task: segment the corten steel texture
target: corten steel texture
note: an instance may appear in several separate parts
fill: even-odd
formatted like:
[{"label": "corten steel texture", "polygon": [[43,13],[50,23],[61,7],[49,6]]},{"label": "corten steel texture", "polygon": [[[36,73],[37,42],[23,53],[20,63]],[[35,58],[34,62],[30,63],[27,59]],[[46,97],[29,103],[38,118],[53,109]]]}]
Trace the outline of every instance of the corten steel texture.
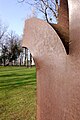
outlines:
[{"label": "corten steel texture", "polygon": [[59,37],[55,31],[50,25],[43,21],[35,18],[30,19],[25,22],[25,26],[23,40],[23,46],[24,46],[28,47],[32,54],[34,58],[36,63],[37,77],[37,120],[80,120],[80,18],[79,11],[78,11],[80,8],[79,0],[68,0],[69,8],[69,28],[70,46],[69,51],[70,51],[69,55],[67,55],[64,47]]},{"label": "corten steel texture", "polygon": [[69,16],[68,5],[68,1],[66,0],[60,0],[59,14],[58,17],[58,24],[52,24],[52,26],[55,30],[59,36],[63,43],[65,47],[67,54],[69,53]]}]

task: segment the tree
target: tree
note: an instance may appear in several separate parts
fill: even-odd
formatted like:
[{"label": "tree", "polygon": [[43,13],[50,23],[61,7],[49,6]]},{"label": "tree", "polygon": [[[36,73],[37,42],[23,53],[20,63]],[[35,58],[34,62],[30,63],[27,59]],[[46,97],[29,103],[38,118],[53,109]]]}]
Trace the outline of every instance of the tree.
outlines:
[{"label": "tree", "polygon": [[11,64],[12,66],[14,62],[14,65],[19,56],[22,49],[21,48],[20,40],[19,36],[17,36],[14,32],[10,32],[12,33],[7,34],[5,38],[5,43],[2,44],[2,50],[0,58],[0,64],[3,64],[5,66]]},{"label": "tree", "polygon": [[18,36],[15,34],[14,33],[12,30],[8,37],[8,43],[9,41],[8,46],[9,57],[8,55],[9,63],[11,63],[13,66],[13,61],[15,63],[20,54],[20,53],[22,50],[20,42],[19,36]]},{"label": "tree", "polygon": [[8,26],[5,25],[5,23],[4,25],[0,19],[0,65],[3,63],[5,66],[7,52],[7,46],[5,46],[5,37],[7,32]]},{"label": "tree", "polygon": [[20,0],[17,2],[21,2],[19,3],[24,2],[36,8],[36,11],[43,13],[43,15],[44,15],[47,22],[49,23],[53,23],[54,21],[54,19],[55,17],[57,22],[58,12],[59,6],[60,4],[60,0],[30,0],[32,1],[26,0]]},{"label": "tree", "polygon": [[21,51],[21,47],[20,40],[19,36],[17,35],[12,31],[9,33],[7,32],[8,28],[9,27],[5,25],[5,23],[4,25],[0,19],[0,65],[4,65],[4,66],[8,64],[13,63],[13,60],[15,62],[19,56]]},{"label": "tree", "polygon": [[5,67],[7,60],[8,62],[8,47],[4,45],[3,44],[2,50],[2,54],[0,58],[0,59],[2,62]]},{"label": "tree", "polygon": [[8,28],[8,26],[7,26],[1,22],[1,19],[0,21],[0,45],[4,44],[3,43],[4,38]]}]

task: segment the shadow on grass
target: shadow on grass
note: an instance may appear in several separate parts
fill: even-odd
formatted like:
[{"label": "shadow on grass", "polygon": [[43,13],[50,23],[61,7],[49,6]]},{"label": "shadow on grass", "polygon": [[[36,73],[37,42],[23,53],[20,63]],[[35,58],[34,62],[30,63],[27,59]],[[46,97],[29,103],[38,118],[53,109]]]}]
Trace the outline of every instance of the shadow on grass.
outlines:
[{"label": "shadow on grass", "polygon": [[[12,89],[16,87],[30,85],[34,85],[35,84],[36,86],[36,74],[34,73],[20,74],[21,73],[16,74],[18,73],[10,73],[12,74],[8,74],[0,75],[0,91],[2,88],[2,90],[6,89],[10,88],[8,89],[12,88]],[[3,78],[4,78],[4,79],[3,80]]]},{"label": "shadow on grass", "polygon": [[11,74],[6,74],[0,75],[0,77],[8,77],[17,76],[15,77],[20,76],[26,76],[30,75],[34,77],[35,73],[27,73],[23,74],[15,73],[9,73]]},{"label": "shadow on grass", "polygon": [[21,79],[22,80],[17,80],[13,82],[10,82],[6,83],[6,82],[3,84],[1,85],[0,83],[0,89],[13,88],[21,86],[32,85],[34,85],[35,84],[36,86],[36,79],[32,79],[32,77],[28,77],[23,80]]},{"label": "shadow on grass", "polygon": [[[34,68],[30,69],[28,69],[22,68],[24,69],[20,68],[15,68],[17,69],[11,68],[10,67],[5,69],[4,70],[4,72],[2,69],[1,71],[3,72],[0,72],[0,90],[2,90],[7,89],[5,90],[10,89],[15,89],[13,88],[23,86],[32,85],[36,85],[36,76],[35,69]],[[5,71],[6,70],[6,73]]]}]

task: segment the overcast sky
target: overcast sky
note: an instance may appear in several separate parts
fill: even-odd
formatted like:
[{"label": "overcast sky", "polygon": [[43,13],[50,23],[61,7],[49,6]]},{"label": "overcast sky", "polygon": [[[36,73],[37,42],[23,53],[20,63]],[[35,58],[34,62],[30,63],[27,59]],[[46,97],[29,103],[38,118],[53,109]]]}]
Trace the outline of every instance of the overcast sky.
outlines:
[{"label": "overcast sky", "polygon": [[2,21],[3,22],[9,26],[9,30],[13,30],[14,31],[18,34],[21,35],[23,32],[24,22],[25,20],[29,15],[32,10],[30,12],[30,6],[28,6],[25,4],[21,4],[16,1],[18,0],[0,0],[0,18]]}]

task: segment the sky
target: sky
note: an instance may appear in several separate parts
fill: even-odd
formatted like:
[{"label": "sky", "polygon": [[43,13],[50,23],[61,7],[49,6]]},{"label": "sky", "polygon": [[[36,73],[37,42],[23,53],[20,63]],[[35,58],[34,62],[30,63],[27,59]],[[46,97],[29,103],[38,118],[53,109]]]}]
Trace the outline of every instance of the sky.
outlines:
[{"label": "sky", "polygon": [[26,4],[22,3],[22,4],[17,2],[17,0],[0,0],[0,20],[5,24],[8,26],[8,30],[10,31],[12,31],[10,30],[15,31],[16,34],[21,35],[23,34],[24,24],[26,18],[28,18],[32,11],[30,7],[31,6],[29,6]]},{"label": "sky", "polygon": [[[32,10],[31,6],[30,6],[25,3],[19,3],[18,0],[0,0],[0,20],[8,26],[9,26],[8,29],[9,31],[13,31],[17,34],[21,36],[23,33],[24,26],[25,20],[25,19],[29,18],[29,17],[32,13],[33,10]],[[40,19],[41,18],[43,17],[41,16],[39,12]],[[54,17],[53,20],[54,21],[55,21]],[[50,12],[51,16],[52,16],[52,15]],[[59,1],[61,0],[57,0]]]}]

